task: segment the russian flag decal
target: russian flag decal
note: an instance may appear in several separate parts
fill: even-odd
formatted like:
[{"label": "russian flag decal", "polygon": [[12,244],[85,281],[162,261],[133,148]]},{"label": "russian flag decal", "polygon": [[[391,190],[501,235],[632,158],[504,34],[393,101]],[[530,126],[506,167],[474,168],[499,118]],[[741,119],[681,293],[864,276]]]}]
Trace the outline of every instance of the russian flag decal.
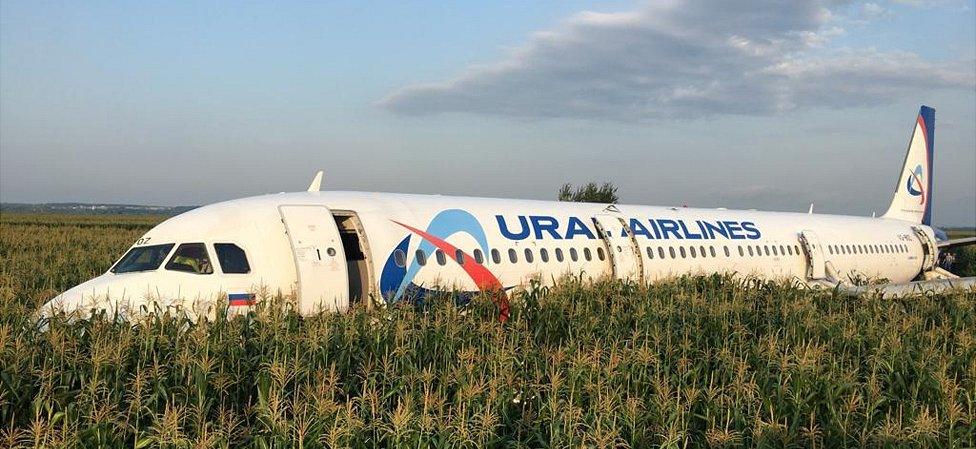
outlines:
[{"label": "russian flag decal", "polygon": [[251,293],[232,293],[228,294],[229,306],[249,306],[255,304],[255,295]]}]

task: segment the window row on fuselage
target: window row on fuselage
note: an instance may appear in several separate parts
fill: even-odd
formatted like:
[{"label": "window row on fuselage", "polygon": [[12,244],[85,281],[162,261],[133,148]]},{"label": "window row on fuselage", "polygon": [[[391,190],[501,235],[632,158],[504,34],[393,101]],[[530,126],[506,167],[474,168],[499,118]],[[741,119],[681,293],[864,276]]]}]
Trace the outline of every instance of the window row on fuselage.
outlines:
[{"label": "window row on fuselage", "polygon": [[900,243],[896,244],[834,244],[826,245],[829,255],[846,255],[869,254],[886,254],[909,253],[908,245]]},{"label": "window row on fuselage", "polygon": [[[605,261],[607,256],[603,247],[598,247],[594,249],[587,247],[580,249],[573,247],[565,251],[561,248],[554,248],[551,253],[548,248],[539,248],[538,253],[538,260],[542,263],[571,261],[576,262],[581,260],[590,261],[596,260]],[[536,252],[531,248],[525,248],[522,252],[510,247],[505,253],[508,262],[512,264],[520,264],[520,259],[528,263],[534,263],[536,259]],[[437,264],[443,266],[447,264],[448,255],[438,248],[432,255]],[[415,259],[418,265],[425,266],[428,262],[428,256],[424,250],[418,249],[415,253]],[[399,249],[394,252],[394,260],[397,265],[403,268],[406,264],[406,254]],[[503,263],[502,253],[498,248],[490,250],[491,261],[497,265]],[[471,252],[471,256],[478,265],[485,263],[485,254],[479,249],[475,249]],[[451,257],[459,264],[464,264],[467,255],[463,250],[457,249]]]},{"label": "window row on fuselage", "polygon": [[[772,244],[752,245],[691,245],[649,246],[644,247],[646,259],[725,258],[739,257],[788,256],[798,256],[802,254],[799,245]],[[506,250],[490,249],[489,256],[492,263],[498,265],[504,262],[512,264],[541,262],[546,263],[554,262],[605,261],[607,257],[603,246],[594,248],[586,247],[580,248],[572,247],[567,249],[559,248],[525,248],[520,251],[513,247]],[[417,249],[414,254],[417,265],[423,266],[433,262],[444,267],[450,258],[462,266],[468,256],[480,265],[487,261],[485,255],[479,248],[467,253],[459,248],[451,256],[439,249],[428,255],[423,249]],[[406,253],[398,248],[394,253],[394,260],[397,266],[406,267]],[[617,251],[624,250],[617,246]]]},{"label": "window row on fuselage", "polygon": [[[784,256],[801,255],[799,245],[770,244],[756,245],[723,245],[719,246],[711,245],[687,245],[671,246],[666,249],[662,247],[656,247],[656,257],[665,260],[668,256],[672,259],[683,258],[706,258],[733,257],[737,252],[739,257]],[[648,245],[646,252],[648,259],[655,259],[655,249]]]}]

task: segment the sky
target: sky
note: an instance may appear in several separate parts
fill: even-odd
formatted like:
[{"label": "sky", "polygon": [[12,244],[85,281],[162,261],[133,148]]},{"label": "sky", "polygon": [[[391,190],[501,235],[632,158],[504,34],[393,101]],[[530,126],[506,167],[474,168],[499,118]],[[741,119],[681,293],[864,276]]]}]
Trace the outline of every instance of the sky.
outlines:
[{"label": "sky", "polygon": [[976,226],[976,6],[973,0],[915,0],[860,2],[833,0],[620,1],[360,2],[58,2],[5,0],[0,3],[0,202],[88,202],[190,206],[265,193],[304,190],[317,170],[325,170],[323,189],[553,199],[562,182],[613,181],[624,203],[801,211],[863,215],[886,211],[920,104],[936,107],[934,223]]}]

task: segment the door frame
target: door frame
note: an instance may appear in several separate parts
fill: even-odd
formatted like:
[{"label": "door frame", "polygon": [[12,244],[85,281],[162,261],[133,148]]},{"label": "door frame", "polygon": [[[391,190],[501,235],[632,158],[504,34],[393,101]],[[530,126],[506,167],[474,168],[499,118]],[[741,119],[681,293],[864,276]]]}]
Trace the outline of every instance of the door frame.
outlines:
[{"label": "door frame", "polygon": [[[807,260],[806,275],[807,279],[818,280],[827,278],[826,267],[828,262],[820,238],[814,230],[804,229],[797,235],[802,247],[807,256]],[[816,262],[819,257],[820,263]]]},{"label": "door frame", "polygon": [[[645,278],[644,262],[640,248],[635,236],[626,219],[618,214],[604,213],[600,213],[592,215],[592,221],[607,250],[609,260],[611,267],[611,276],[616,279],[632,281],[643,283]],[[624,244],[619,241],[625,238],[614,235],[606,229],[600,219],[616,220],[627,235],[627,244],[635,259],[636,279],[626,277],[621,275],[619,256],[615,249],[617,243]]]},{"label": "door frame", "polygon": [[[345,209],[330,210],[333,218],[346,218],[350,219],[359,240],[360,248],[365,256],[365,260],[368,291],[363,293],[366,297],[360,299],[365,303],[367,307],[372,308],[379,297],[378,294],[379,283],[375,274],[374,261],[368,237],[366,233],[361,219],[358,213],[354,211]],[[338,229],[340,236],[340,241],[342,229]],[[347,271],[347,279],[349,274]]]}]

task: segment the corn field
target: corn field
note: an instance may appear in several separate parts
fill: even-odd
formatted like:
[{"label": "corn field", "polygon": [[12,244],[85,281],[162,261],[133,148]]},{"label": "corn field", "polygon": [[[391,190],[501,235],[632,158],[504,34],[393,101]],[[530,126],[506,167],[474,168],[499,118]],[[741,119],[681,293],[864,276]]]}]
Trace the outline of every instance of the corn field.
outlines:
[{"label": "corn field", "polygon": [[288,299],[265,296],[250,314],[194,323],[175,315],[157,316],[126,324],[107,316],[72,323],[57,317],[39,327],[35,307],[64,289],[102,272],[158,218],[2,215],[0,241],[0,447],[559,447],[971,447],[976,445],[976,292],[903,299],[853,298],[779,284],[714,277],[685,278],[646,287],[609,281],[589,286],[567,277],[555,289],[535,288],[514,295],[510,322],[500,325],[492,301],[485,297],[459,309],[448,296],[425,303],[305,317],[292,313]]}]

